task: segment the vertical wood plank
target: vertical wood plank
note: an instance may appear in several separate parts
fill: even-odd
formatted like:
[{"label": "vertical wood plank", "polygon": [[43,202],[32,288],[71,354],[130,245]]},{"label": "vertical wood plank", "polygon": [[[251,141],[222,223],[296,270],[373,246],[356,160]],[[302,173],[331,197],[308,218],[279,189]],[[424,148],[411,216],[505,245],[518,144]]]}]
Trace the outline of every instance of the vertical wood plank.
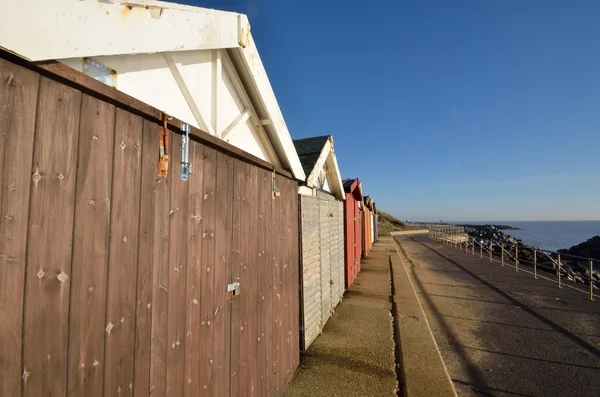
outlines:
[{"label": "vertical wood plank", "polygon": [[199,357],[200,363],[199,380],[201,395],[212,396],[213,362],[214,310],[213,304],[215,273],[215,235],[216,181],[217,152],[211,148],[205,147],[204,153],[203,178],[204,191],[203,200],[203,219],[201,271],[202,275],[200,314],[201,321],[200,326],[200,336],[201,344]]},{"label": "vertical wood plank", "polygon": [[292,227],[294,223],[292,217],[293,212],[292,188],[292,184],[289,179],[285,179],[285,195],[282,199],[285,203],[284,213],[285,245],[284,243],[285,251],[284,255],[285,259],[285,263],[284,267],[285,275],[284,281],[285,285],[285,299],[286,305],[285,309],[286,319],[285,353],[285,372],[284,385],[290,380],[292,375],[292,350],[293,344],[292,340],[293,332],[294,300],[293,298],[296,291],[293,290],[293,281],[292,276],[293,272],[292,257]]},{"label": "vertical wood plank", "polygon": [[285,362],[285,371],[284,385],[291,379],[292,373],[292,348],[293,344],[292,340],[293,330],[292,328],[293,324],[294,311],[293,307],[294,301],[293,296],[297,292],[293,290],[293,283],[292,276],[293,272],[292,267],[292,226],[294,223],[292,218],[293,202],[291,198],[292,184],[289,179],[285,179],[285,196],[282,198],[285,203],[284,215],[285,241],[285,281],[285,297],[286,306],[285,311],[286,315]]},{"label": "vertical wood plank", "polygon": [[184,392],[185,334],[186,320],[186,304],[185,300],[187,247],[187,202],[189,182],[182,181],[180,176],[181,172],[181,156],[182,136],[178,134],[172,134],[172,151],[170,156],[173,160],[171,170],[175,174],[171,176],[170,195],[170,218],[169,273],[168,296],[167,375],[166,395],[171,396],[181,396]]},{"label": "vertical wood plank", "polygon": [[271,198],[270,173],[265,170],[259,169],[257,178],[258,184],[257,207],[258,211],[257,226],[257,247],[258,251],[257,270],[257,284],[258,288],[257,299],[257,320],[258,324],[257,353],[257,360],[256,364],[258,372],[257,394],[262,397],[266,395],[266,374],[267,370],[266,357],[267,346],[266,341],[266,313],[267,279],[266,275],[267,269],[267,260],[266,243],[267,237],[266,210]]},{"label": "vertical wood plank", "polygon": [[215,246],[214,268],[215,280],[213,303],[214,325],[213,379],[213,396],[225,396],[227,392],[229,379],[229,347],[228,316],[229,312],[227,307],[226,296],[231,242],[230,227],[227,223],[231,221],[231,202],[229,197],[231,192],[230,185],[232,181],[232,158],[226,154],[218,152],[217,157],[215,207],[215,228],[214,232]]},{"label": "vertical wood plank", "polygon": [[[234,282],[233,277],[233,255],[232,250],[233,244],[234,208],[235,202],[234,198],[235,190],[235,158],[229,157],[227,162],[228,164],[228,188],[226,200],[227,216],[226,222],[227,234],[227,244],[225,252],[225,256],[227,265],[227,271],[226,275],[228,283]],[[225,387],[223,395],[228,396],[232,395],[231,390],[231,379],[232,367],[231,362],[232,340],[232,332],[233,328],[232,321],[232,315],[233,313],[231,301],[226,301],[226,308],[227,312],[225,320],[225,338],[224,379]]]},{"label": "vertical wood plank", "polygon": [[273,282],[274,272],[274,260],[275,234],[273,224],[274,201],[272,197],[272,174],[268,173],[267,180],[268,190],[266,191],[267,195],[265,199],[265,211],[266,243],[265,264],[266,268],[265,277],[265,329],[266,339],[265,382],[266,396],[274,396],[274,364],[275,359],[274,352],[274,304],[273,300],[274,296]]},{"label": "vertical wood plank", "polygon": [[[276,243],[274,247],[275,258],[274,271],[274,303],[275,339],[274,343],[275,349],[275,367],[274,371],[275,379],[275,395],[279,396],[282,393],[281,388],[283,381],[284,368],[283,363],[283,303],[283,284],[282,280],[283,274],[282,270],[283,264],[282,249],[283,240],[281,223],[282,219],[282,198],[280,196],[275,198],[274,229]],[[282,191],[283,187],[281,178],[276,174],[275,180],[277,187]]]},{"label": "vertical wood plank", "polygon": [[257,395],[258,385],[257,357],[258,353],[258,270],[259,253],[257,245],[258,241],[257,237],[258,233],[258,167],[254,166],[250,166],[250,170],[249,193],[247,197],[249,202],[250,222],[248,236],[248,258],[245,268],[247,272],[248,280],[246,289],[248,290],[248,310],[247,314],[248,330],[247,336],[249,350],[245,360],[247,369],[248,379],[246,385],[247,391],[247,395],[253,397]]},{"label": "vertical wood plank", "polygon": [[[244,163],[236,159],[234,163],[233,185],[232,228],[231,265],[231,282],[240,282],[242,256],[241,246],[242,236],[242,221],[241,216],[244,185]],[[241,394],[240,389],[241,338],[242,332],[241,328],[243,322],[242,313],[241,296],[235,296],[230,300],[228,304],[231,308],[230,377],[230,396],[238,396]]]},{"label": "vertical wood plank", "polygon": [[203,213],[203,168],[204,146],[196,142],[191,142],[190,158],[194,168],[189,180],[188,203],[188,214],[187,218],[188,226],[187,234],[188,248],[186,287],[186,335],[184,396],[200,396],[201,392],[199,380],[200,364],[200,347],[202,342],[200,338],[200,306],[203,296],[201,287],[202,283],[201,261],[202,257]]},{"label": "vertical wood plank", "polygon": [[22,343],[22,333],[24,294],[25,264],[30,190],[29,173],[31,169],[39,80],[38,74],[0,59],[0,164],[1,168],[0,175],[0,344],[0,396],[21,396]]},{"label": "vertical wood plank", "polygon": [[291,221],[292,225],[292,261],[291,261],[293,272],[292,272],[294,291],[294,321],[292,330],[294,343],[292,347],[292,376],[299,364],[300,338],[300,316],[303,296],[301,291],[302,287],[300,275],[301,274],[300,253],[299,219],[297,215],[299,211],[299,202],[297,193],[298,189],[298,183],[292,180],[292,187],[291,200],[293,208]]},{"label": "vertical wood plank", "polygon": [[297,193],[298,189],[298,184],[292,180],[290,181],[291,187],[290,196],[291,214],[289,219],[291,230],[291,242],[290,253],[292,258],[290,261],[292,278],[291,282],[292,288],[292,333],[291,337],[292,343],[291,348],[292,360],[292,364],[290,376],[290,380],[292,379],[299,362],[300,334],[300,312],[302,296],[301,291],[299,247],[300,243],[298,221],[298,210],[299,202]]},{"label": "vertical wood plank", "polygon": [[250,332],[248,320],[250,307],[251,291],[251,282],[248,268],[250,259],[249,250],[251,228],[250,207],[251,202],[250,193],[250,187],[251,179],[250,172],[251,166],[244,162],[242,166],[243,172],[243,179],[241,192],[242,196],[240,216],[241,220],[241,239],[240,248],[241,252],[240,273],[240,282],[242,291],[239,297],[240,305],[240,355],[238,360],[239,378],[239,393],[244,396],[248,396],[249,387],[248,383],[250,379],[248,358],[251,353],[250,338]]},{"label": "vertical wood plank", "polygon": [[158,146],[158,136],[144,136],[144,157],[149,163],[143,168],[152,184],[145,178],[142,190],[142,215],[154,218],[154,225],[149,234],[143,236],[139,249],[152,252],[153,279],[152,288],[151,352],[150,365],[150,395],[161,396],[166,396],[166,370],[168,343],[168,297],[169,275],[170,221],[170,191],[171,179],[180,175],[174,175],[178,168],[173,164],[175,160],[172,151],[173,133],[167,131],[169,146],[167,150],[171,159],[170,170],[165,178],[157,178],[157,169],[151,170],[151,165],[156,161],[149,158],[151,152],[146,156],[147,149],[146,140],[150,141],[149,145]]},{"label": "vertical wood plank", "polygon": [[140,193],[141,182],[142,132],[143,124],[142,119],[121,109],[117,109],[116,113],[111,216],[106,320],[105,318],[105,339],[104,392],[105,396],[119,395],[124,396],[133,395],[136,299],[137,288],[136,281],[139,241]]},{"label": "vertical wood plank", "polygon": [[76,166],[81,92],[42,77],[40,82],[32,176],[26,282],[24,348],[24,396],[57,395],[66,395],[69,296],[70,287]]},{"label": "vertical wood plank", "polygon": [[168,218],[161,221],[161,217],[165,218],[168,210],[165,201],[160,201],[158,194],[165,182],[163,178],[157,176],[158,165],[160,128],[157,124],[144,120],[142,136],[141,192],[140,213],[139,252],[137,270],[137,284],[135,350],[134,395],[139,396],[149,396],[151,388],[152,336],[154,292],[154,286],[156,282],[155,266],[161,255],[160,248],[165,252],[163,239],[158,232],[162,222],[168,222]]},{"label": "vertical wood plank", "polygon": [[277,298],[279,291],[279,266],[278,262],[279,248],[281,242],[278,229],[279,211],[279,202],[276,197],[272,199],[271,239],[272,241],[272,262],[271,266],[272,280],[272,323],[272,363],[272,368],[271,372],[272,376],[271,383],[272,396],[278,396],[279,392],[278,381],[278,365],[279,359],[278,355],[279,337],[279,299]]},{"label": "vertical wood plank", "polygon": [[74,235],[73,242],[73,258],[69,344],[68,394],[74,396],[102,396],[104,357],[104,315],[106,308],[106,277],[108,265],[108,246],[110,219],[110,204],[112,180],[113,149],[115,122],[115,107],[85,94],[82,99],[79,141]]}]

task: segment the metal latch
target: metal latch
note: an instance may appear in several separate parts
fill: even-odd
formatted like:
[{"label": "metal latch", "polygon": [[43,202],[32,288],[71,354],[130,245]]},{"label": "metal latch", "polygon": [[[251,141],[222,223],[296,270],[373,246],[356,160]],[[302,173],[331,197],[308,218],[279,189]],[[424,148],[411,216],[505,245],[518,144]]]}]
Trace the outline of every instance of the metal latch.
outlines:
[{"label": "metal latch", "polygon": [[272,173],[272,199],[275,199],[275,197],[279,197],[280,195],[280,191],[276,184],[276,183],[275,179],[276,175],[274,170]]},{"label": "metal latch", "polygon": [[240,283],[238,282],[233,282],[235,283],[228,284],[227,289],[226,296],[226,300],[230,300],[232,297],[240,294]]},{"label": "metal latch", "polygon": [[190,143],[189,136],[190,128],[188,124],[182,124],[181,129],[186,134],[182,136],[182,142],[181,167],[182,165],[181,172],[181,179],[188,182],[189,176],[192,172],[192,164],[189,160],[189,151]]}]

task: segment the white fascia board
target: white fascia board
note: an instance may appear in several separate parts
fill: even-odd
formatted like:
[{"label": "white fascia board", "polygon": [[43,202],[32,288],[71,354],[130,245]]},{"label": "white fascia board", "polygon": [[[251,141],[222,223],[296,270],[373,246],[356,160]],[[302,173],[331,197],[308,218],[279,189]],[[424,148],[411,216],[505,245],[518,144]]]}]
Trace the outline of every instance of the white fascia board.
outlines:
[{"label": "white fascia board", "polygon": [[306,183],[308,187],[314,187],[324,167],[326,168],[327,175],[329,175],[329,179],[332,183],[331,189],[332,188],[334,196],[340,200],[345,200],[346,197],[341,178],[340,172],[338,167],[333,144],[333,139],[331,136],[323,147],[323,148],[312,170],[307,178]]},{"label": "white fascia board", "polygon": [[36,61],[95,56],[232,48],[247,45],[250,27],[246,15],[157,1],[131,0],[124,1],[116,0],[21,0],[17,1],[2,1],[3,21],[0,25],[1,47],[31,61]]},{"label": "white fascia board", "polygon": [[325,165],[328,156],[331,150],[331,143],[329,139],[324,145],[321,152],[318,157],[313,168],[310,173],[307,177],[306,181],[306,185],[310,187],[314,187],[317,182],[320,175]]},{"label": "white fascia board", "polygon": [[300,195],[307,196],[316,196],[316,191],[313,189],[309,187],[305,186],[300,186],[298,190],[298,192]]},{"label": "white fascia board", "polygon": [[341,200],[346,200],[346,196],[344,187],[336,156],[334,146],[332,140],[331,144],[332,148],[328,157],[329,167],[331,171],[331,178],[334,186],[332,186],[334,190],[338,196]]},{"label": "white fascia board", "polygon": [[246,87],[257,92],[257,96],[262,103],[260,104],[264,111],[262,118],[270,120],[269,126],[275,134],[270,134],[272,139],[277,141],[278,146],[282,149],[285,159],[283,159],[296,179],[305,181],[306,177],[288,129],[280,109],[271,85],[259,55],[254,41],[252,35],[248,32],[247,39],[247,45],[243,46],[238,46],[235,51],[238,51],[246,69],[250,83],[254,87]]}]

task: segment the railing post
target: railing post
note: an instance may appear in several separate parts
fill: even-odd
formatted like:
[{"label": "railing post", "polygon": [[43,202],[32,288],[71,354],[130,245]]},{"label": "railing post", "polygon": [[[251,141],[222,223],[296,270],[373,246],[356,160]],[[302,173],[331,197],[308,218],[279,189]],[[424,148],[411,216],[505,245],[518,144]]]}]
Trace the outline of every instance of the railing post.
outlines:
[{"label": "railing post", "polygon": [[592,301],[594,301],[593,292],[593,261],[591,258],[589,261],[589,299]]},{"label": "railing post", "polygon": [[492,252],[493,247],[493,243],[490,239],[490,262],[493,262],[493,250]]},{"label": "railing post", "polygon": [[515,271],[518,272],[518,267],[519,263],[518,258],[518,245],[515,245]]},{"label": "railing post", "polygon": [[479,245],[480,243],[480,258],[483,258],[483,250],[482,246],[483,248],[483,243],[480,242]]},{"label": "railing post", "polygon": [[472,243],[472,254],[474,257],[474,251],[475,239],[471,239],[473,240]]},{"label": "railing post", "polygon": [[502,244],[501,247],[501,265],[504,266],[504,244]]},{"label": "railing post", "polygon": [[561,288],[562,288],[561,283],[561,256],[559,252],[558,254],[558,264],[557,269],[558,283],[558,287]]},{"label": "railing post", "polygon": [[534,278],[537,279],[537,250],[534,250]]}]

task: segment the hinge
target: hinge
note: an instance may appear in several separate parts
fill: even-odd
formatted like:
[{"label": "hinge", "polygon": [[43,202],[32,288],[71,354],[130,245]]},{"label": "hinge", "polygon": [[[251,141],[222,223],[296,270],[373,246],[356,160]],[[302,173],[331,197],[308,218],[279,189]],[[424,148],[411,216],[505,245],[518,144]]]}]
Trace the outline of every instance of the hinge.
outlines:
[{"label": "hinge", "polygon": [[240,294],[240,283],[238,282],[233,282],[235,283],[228,284],[227,289],[226,296],[226,300],[230,300],[232,297]]},{"label": "hinge", "polygon": [[188,124],[182,124],[181,129],[186,134],[182,136],[181,171],[181,179],[188,182],[189,176],[192,172],[192,164],[189,160],[189,146],[190,148],[189,134],[190,128]]},{"label": "hinge", "polygon": [[168,136],[169,138],[169,132],[168,128],[167,121],[169,117],[165,113],[161,113],[161,120],[163,121],[163,125],[160,127],[159,146],[159,162],[158,175],[161,177],[167,177],[168,173],[169,147]]}]

